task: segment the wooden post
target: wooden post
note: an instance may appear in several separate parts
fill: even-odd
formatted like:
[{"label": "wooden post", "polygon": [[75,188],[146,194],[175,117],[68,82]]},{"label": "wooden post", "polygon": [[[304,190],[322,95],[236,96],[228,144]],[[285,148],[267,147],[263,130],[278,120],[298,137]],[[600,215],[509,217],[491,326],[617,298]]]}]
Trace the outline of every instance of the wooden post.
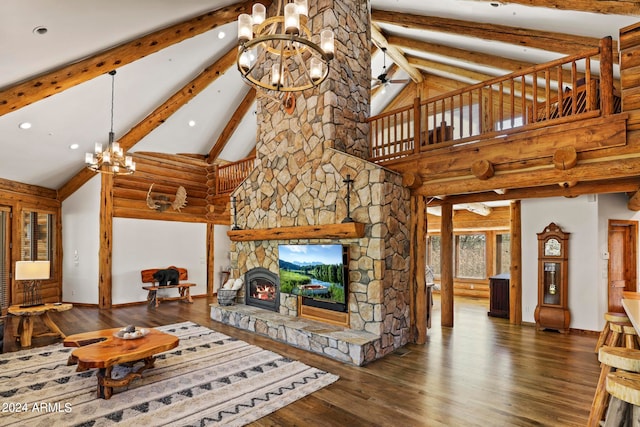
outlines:
[{"label": "wooden post", "polygon": [[413,342],[417,344],[425,344],[427,336],[427,318],[431,308],[428,304],[427,296],[426,279],[426,198],[423,196],[411,196],[411,222],[410,271],[410,310],[411,334]]},{"label": "wooden post", "polygon": [[453,237],[453,211],[451,203],[444,203],[441,207],[441,307],[441,326],[454,327],[454,306],[453,271],[453,252],[454,246]]},{"label": "wooden post", "polygon": [[214,265],[215,260],[214,251],[215,246],[214,235],[214,224],[210,223],[207,223],[206,251],[207,261],[207,296],[213,296],[214,292],[214,284],[215,272]]},{"label": "wooden post", "polygon": [[600,42],[600,103],[601,113],[603,116],[607,116],[613,113],[613,65],[612,42],[611,36],[603,38]]},{"label": "wooden post", "polygon": [[415,97],[414,100],[414,121],[413,119],[414,125],[414,153],[417,154],[420,152],[421,146],[421,124],[420,101],[420,97]]},{"label": "wooden post", "polygon": [[113,175],[107,174],[102,174],[101,179],[100,220],[100,231],[99,264],[98,268],[99,274],[99,298],[98,305],[100,309],[112,308],[112,252],[113,244],[112,240],[113,234],[113,183],[114,179]]},{"label": "wooden post", "polygon": [[520,325],[522,322],[522,274],[521,265],[522,261],[521,232],[521,202],[518,200],[511,202],[510,209],[510,249],[511,253],[510,274],[510,290],[509,294],[510,300],[509,304],[510,322],[512,324]]}]

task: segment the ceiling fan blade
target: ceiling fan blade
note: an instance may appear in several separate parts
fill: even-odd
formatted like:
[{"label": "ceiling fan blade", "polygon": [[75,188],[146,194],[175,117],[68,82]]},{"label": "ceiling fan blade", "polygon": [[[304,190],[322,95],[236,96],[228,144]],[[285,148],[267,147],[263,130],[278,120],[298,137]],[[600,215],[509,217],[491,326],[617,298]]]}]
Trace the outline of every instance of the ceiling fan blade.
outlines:
[{"label": "ceiling fan blade", "polygon": [[391,79],[393,80],[388,80],[389,83],[409,83],[410,81],[410,79]]}]

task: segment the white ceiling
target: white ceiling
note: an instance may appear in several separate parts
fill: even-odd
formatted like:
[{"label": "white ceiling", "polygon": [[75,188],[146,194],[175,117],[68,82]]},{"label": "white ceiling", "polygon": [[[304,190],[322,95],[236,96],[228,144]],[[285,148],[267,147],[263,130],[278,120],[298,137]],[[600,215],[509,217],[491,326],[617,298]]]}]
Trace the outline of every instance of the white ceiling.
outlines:
[{"label": "white ceiling", "polygon": [[[5,88],[61,66],[77,61],[113,46],[205,12],[236,3],[232,0],[112,0],[108,2],[92,0],[1,0],[0,5],[0,88]],[[84,153],[92,150],[95,142],[106,143],[110,124],[111,77],[107,74],[0,117],[0,177],[10,180],[58,189],[83,167]],[[114,132],[118,139],[179,89],[200,73],[205,66],[219,58],[235,45],[236,24],[232,23],[192,38],[118,69],[115,81]],[[400,0],[372,0],[372,8],[482,22],[595,37],[610,35],[617,39],[619,28],[638,22],[638,17],[572,12],[507,4],[495,8],[485,1],[444,0],[432,1]],[[229,71],[137,144],[132,151],[146,151],[207,154],[248,90],[233,66]],[[563,55],[513,45],[428,31],[408,30],[396,25],[385,24],[380,26],[387,35],[400,35],[469,50],[476,50],[506,57],[543,63]],[[254,108],[250,109],[220,157],[227,160],[236,160],[246,156],[255,144],[256,126]],[[372,101],[372,114],[378,113],[403,86],[396,83]],[[445,61],[469,69],[469,64],[420,52],[407,52],[417,56]],[[381,73],[382,56],[378,51],[372,59],[372,78]],[[17,125],[26,121],[33,123],[31,129],[21,130]],[[43,36],[33,32],[36,27],[45,27],[49,30]],[[501,74],[505,71],[473,68],[486,73]],[[76,151],[68,147],[73,143],[80,144]],[[225,38],[218,38],[221,31],[227,33]],[[188,124],[190,119],[197,123],[192,128]],[[407,75],[399,74],[393,78],[403,79]]]}]

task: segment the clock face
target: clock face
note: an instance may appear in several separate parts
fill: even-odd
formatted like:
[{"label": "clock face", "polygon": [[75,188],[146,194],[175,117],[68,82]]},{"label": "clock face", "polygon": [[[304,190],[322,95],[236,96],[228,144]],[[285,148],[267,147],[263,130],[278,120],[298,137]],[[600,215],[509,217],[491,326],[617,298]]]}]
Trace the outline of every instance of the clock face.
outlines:
[{"label": "clock face", "polygon": [[561,254],[561,247],[560,243],[557,239],[553,238],[550,238],[545,242],[544,247],[544,255],[547,256],[560,256]]}]

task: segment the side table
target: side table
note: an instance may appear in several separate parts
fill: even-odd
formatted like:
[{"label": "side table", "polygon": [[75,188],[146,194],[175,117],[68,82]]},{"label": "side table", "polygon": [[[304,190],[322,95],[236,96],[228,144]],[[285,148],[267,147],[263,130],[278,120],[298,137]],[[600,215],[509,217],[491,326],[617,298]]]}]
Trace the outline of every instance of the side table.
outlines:
[{"label": "side table", "polygon": [[[32,337],[49,336],[55,336],[65,338],[66,336],[52,320],[49,315],[50,310],[60,312],[70,310],[73,304],[63,303],[56,304],[48,303],[43,305],[28,307],[20,307],[20,305],[13,305],[8,308],[8,313],[19,318],[19,323],[17,333],[17,338],[20,342],[21,347],[30,347]],[[38,316],[45,325],[49,328],[50,332],[35,334],[33,333],[34,321]]]}]

